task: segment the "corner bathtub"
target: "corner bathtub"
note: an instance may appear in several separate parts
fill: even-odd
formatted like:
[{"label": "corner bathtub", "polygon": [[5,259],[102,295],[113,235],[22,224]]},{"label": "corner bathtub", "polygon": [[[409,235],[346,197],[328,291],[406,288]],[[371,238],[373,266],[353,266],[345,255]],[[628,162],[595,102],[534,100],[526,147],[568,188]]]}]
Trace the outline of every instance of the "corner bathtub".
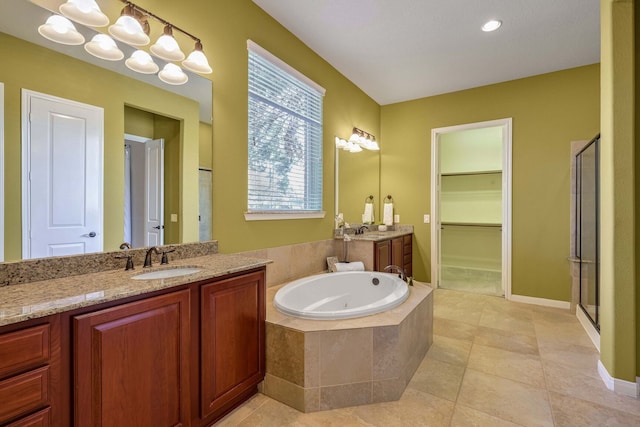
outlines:
[{"label": "corner bathtub", "polygon": [[409,292],[407,284],[395,274],[387,273],[363,271],[349,271],[314,275],[293,281],[278,290],[274,298],[274,305],[281,312],[287,315],[308,319],[321,319],[330,320],[360,317],[382,312],[397,306],[404,302],[409,296]]}]

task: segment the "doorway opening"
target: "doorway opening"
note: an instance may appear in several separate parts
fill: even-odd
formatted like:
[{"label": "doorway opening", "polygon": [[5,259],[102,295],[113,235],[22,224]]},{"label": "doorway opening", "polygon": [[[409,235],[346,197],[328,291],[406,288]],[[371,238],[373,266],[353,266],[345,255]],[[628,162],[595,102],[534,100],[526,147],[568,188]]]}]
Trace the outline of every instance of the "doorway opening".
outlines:
[{"label": "doorway opening", "polygon": [[432,160],[431,192],[432,232],[432,282],[438,287],[499,296],[511,297],[511,118],[433,129],[431,150]]},{"label": "doorway opening", "polygon": [[133,248],[180,243],[180,186],[182,122],[178,120],[129,106],[125,106],[124,172],[123,242],[129,242]]}]

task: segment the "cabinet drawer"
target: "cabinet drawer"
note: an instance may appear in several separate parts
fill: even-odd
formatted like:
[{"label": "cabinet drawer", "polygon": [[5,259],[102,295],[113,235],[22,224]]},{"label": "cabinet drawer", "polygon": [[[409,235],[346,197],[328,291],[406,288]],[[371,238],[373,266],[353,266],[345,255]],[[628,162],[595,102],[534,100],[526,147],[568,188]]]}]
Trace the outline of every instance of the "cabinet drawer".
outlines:
[{"label": "cabinet drawer", "polygon": [[47,363],[50,356],[50,325],[46,324],[0,335],[0,378],[26,370]]},{"label": "cabinet drawer", "polygon": [[49,405],[49,365],[41,368],[10,378],[0,382],[0,416],[0,424],[19,416],[43,407]]},{"label": "cabinet drawer", "polygon": [[47,408],[31,415],[16,421],[6,426],[7,427],[50,427],[50,408]]}]

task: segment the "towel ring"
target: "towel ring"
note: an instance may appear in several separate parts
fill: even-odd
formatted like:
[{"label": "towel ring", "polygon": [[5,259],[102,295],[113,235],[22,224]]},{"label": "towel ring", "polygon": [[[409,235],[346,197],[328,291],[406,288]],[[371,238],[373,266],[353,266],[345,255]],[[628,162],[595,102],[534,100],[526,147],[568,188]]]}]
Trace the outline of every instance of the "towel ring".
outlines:
[{"label": "towel ring", "polygon": [[365,200],[365,203],[371,202],[372,204],[374,200],[374,196],[373,195],[369,195]]},{"label": "towel ring", "polygon": [[387,200],[392,203],[394,202],[394,201],[391,195],[387,195],[385,199],[385,202],[387,202]]}]

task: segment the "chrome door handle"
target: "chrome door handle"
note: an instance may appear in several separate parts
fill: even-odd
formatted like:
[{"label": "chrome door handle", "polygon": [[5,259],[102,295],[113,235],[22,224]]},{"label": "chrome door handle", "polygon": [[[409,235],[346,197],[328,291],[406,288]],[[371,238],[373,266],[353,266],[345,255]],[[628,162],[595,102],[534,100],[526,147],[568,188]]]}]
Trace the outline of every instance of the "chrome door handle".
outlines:
[{"label": "chrome door handle", "polygon": [[92,238],[97,236],[97,233],[93,231],[91,231],[91,232],[87,234],[83,234],[82,237],[90,237]]},{"label": "chrome door handle", "polygon": [[164,229],[164,225],[159,225],[152,228],[157,229],[159,229],[157,230]]}]

